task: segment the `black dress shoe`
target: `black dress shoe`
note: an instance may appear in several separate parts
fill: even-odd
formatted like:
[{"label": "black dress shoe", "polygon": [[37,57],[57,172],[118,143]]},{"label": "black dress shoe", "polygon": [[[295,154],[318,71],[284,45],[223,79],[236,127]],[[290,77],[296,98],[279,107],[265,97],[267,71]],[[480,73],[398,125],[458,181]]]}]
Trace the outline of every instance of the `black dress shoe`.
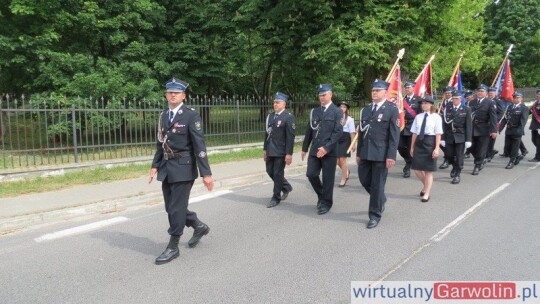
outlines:
[{"label": "black dress shoe", "polygon": [[478,175],[480,170],[479,171],[479,166],[475,166],[472,172],[472,175]]},{"label": "black dress shoe", "polygon": [[456,170],[457,172],[456,168],[453,168],[450,174],[450,177],[453,178],[456,176]]},{"label": "black dress shoe", "polygon": [[451,183],[454,184],[459,184],[460,182],[460,177],[461,176],[458,175],[454,176],[454,177]]},{"label": "black dress shoe", "polygon": [[470,158],[470,153],[466,153],[465,155],[464,153],[464,158]]},{"label": "black dress shoe", "polygon": [[529,158],[528,162],[540,162],[540,159],[534,158],[530,159]]},{"label": "black dress shoe", "polygon": [[504,153],[503,154],[499,154],[500,157],[504,158],[509,157],[509,155]]},{"label": "black dress shoe", "polygon": [[285,200],[288,196],[288,195],[292,190],[292,188],[288,190],[283,190],[281,196],[281,200]]},{"label": "black dress shoe", "polygon": [[317,214],[320,215],[321,215],[325,214],[329,212],[330,208],[329,208],[325,206],[320,206],[322,207],[318,209]]},{"label": "black dress shoe", "polygon": [[514,165],[518,165],[522,159],[522,156],[518,156],[514,161]]},{"label": "black dress shoe", "polygon": [[522,159],[529,153],[527,149],[526,151],[522,152],[522,154],[520,154],[524,157]]},{"label": "black dress shoe", "polygon": [[515,165],[514,161],[512,159],[507,165],[505,168],[508,169],[512,169]]},{"label": "black dress shoe", "polygon": [[421,202],[428,202],[430,198],[428,195],[428,198],[424,199],[423,197],[421,200]]},{"label": "black dress shoe", "polygon": [[280,201],[275,199],[271,199],[267,205],[266,206],[267,208],[271,208],[277,206],[280,202]]},{"label": "black dress shoe", "polygon": [[405,178],[409,178],[410,176],[410,170],[406,171],[403,172],[403,177]]},{"label": "black dress shoe", "polygon": [[378,225],[379,221],[379,220],[372,219],[370,220],[369,221],[367,225],[367,228],[370,229],[374,228]]},{"label": "black dress shoe", "polygon": [[445,169],[449,167],[449,164],[447,160],[443,160],[445,161],[439,166],[439,169]]},{"label": "black dress shoe", "polygon": [[163,253],[158,257],[156,258],[155,263],[157,265],[159,265],[167,263],[171,261],[179,256],[179,251],[178,247],[174,248],[171,248],[167,247]]},{"label": "black dress shoe", "polygon": [[410,172],[411,164],[407,163],[406,164],[403,170],[403,177],[405,178],[409,178],[410,176]]},{"label": "black dress shoe", "polygon": [[192,248],[196,246],[199,242],[201,238],[209,233],[210,229],[207,225],[201,222],[199,224],[195,226],[193,235],[191,239],[188,242],[189,247]]}]

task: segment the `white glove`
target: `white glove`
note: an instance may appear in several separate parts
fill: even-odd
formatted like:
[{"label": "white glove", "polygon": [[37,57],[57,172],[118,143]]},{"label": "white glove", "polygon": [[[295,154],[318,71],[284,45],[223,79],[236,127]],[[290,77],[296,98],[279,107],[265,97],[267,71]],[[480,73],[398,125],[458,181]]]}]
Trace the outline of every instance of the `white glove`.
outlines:
[{"label": "white glove", "polygon": [[467,149],[471,147],[472,145],[472,143],[470,142],[465,142],[465,148]]},{"label": "white glove", "polygon": [[443,139],[440,143],[441,146],[444,147],[446,146],[446,144],[444,140]]},{"label": "white glove", "polygon": [[537,129],[538,134],[540,135],[540,129]]}]

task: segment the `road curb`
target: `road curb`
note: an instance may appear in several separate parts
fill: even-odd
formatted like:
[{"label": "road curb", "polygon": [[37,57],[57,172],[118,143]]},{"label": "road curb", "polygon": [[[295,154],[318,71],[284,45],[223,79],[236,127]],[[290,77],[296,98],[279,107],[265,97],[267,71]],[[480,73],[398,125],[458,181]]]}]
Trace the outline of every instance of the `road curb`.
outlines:
[{"label": "road curb", "polygon": [[[46,224],[52,224],[64,221],[88,218],[92,216],[121,212],[128,210],[134,210],[157,205],[162,203],[162,195],[161,191],[155,191],[124,197],[120,197],[103,200],[81,205],[71,206],[59,209],[20,215],[7,218],[0,218],[0,235],[8,234],[36,226]],[[258,173],[224,179],[215,179],[214,191],[229,190],[235,188],[263,182],[270,182],[271,180],[265,172],[258,172]],[[305,173],[306,165],[301,164],[286,169],[286,176],[296,176]],[[192,189],[191,196],[194,197],[209,193],[201,182],[196,182]]]}]

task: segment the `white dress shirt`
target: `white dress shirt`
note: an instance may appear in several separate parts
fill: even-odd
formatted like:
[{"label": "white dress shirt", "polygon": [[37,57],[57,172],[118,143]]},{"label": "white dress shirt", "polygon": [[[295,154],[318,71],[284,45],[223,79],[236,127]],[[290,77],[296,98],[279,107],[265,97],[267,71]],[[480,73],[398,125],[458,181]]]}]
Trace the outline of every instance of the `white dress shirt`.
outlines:
[{"label": "white dress shirt", "polygon": [[425,112],[415,116],[411,129],[411,133],[419,135],[424,117],[426,115],[428,115],[426,122],[426,126],[424,131],[424,135],[435,135],[439,134],[442,135],[443,133],[442,123],[442,119],[440,115],[436,113],[431,113]]}]

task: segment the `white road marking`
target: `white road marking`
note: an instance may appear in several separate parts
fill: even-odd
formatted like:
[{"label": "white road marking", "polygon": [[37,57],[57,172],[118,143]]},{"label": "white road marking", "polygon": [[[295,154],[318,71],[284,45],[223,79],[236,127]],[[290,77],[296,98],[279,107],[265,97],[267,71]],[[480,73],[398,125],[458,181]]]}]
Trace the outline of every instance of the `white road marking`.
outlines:
[{"label": "white road marking", "polygon": [[[40,242],[53,240],[72,235],[79,234],[92,230],[98,229],[107,226],[112,225],[130,220],[129,218],[125,217],[117,217],[106,220],[92,223],[59,231],[52,233],[46,234],[34,239],[36,242]],[[223,191],[218,191],[192,198],[189,200],[189,204],[194,203],[213,198],[226,194],[233,192],[230,190],[221,190]],[[164,210],[156,212],[131,219],[139,219],[154,215],[163,213],[164,211]]]},{"label": "white road marking", "polygon": [[67,229],[44,235],[34,239],[37,242],[49,241],[51,240],[58,239],[64,237],[82,233],[89,231],[123,222],[130,220],[125,217],[115,217],[110,219],[96,222],[85,225],[80,226]]},{"label": "white road marking", "polygon": [[230,190],[221,190],[223,191],[219,191],[213,192],[199,196],[194,198],[190,198],[189,203],[189,204],[198,202],[209,199],[224,195],[233,192]]},{"label": "white road marking", "polygon": [[378,285],[393,273],[398,270],[404,265],[408,262],[414,257],[428,247],[435,243],[440,241],[465,220],[470,216],[483,204],[488,201],[500,192],[502,191],[510,185],[510,183],[504,183],[486,196],[459,216],[453,221],[446,226],[437,233],[431,237],[429,241],[418,248],[407,257],[372,284],[370,286],[376,286]]},{"label": "white road marking", "polygon": [[462,214],[432,237],[430,240],[431,241],[439,242],[450,232],[454,229],[474,212],[478,208],[483,204],[489,200],[510,185],[510,183],[505,183],[500,186],[485,197]]}]

